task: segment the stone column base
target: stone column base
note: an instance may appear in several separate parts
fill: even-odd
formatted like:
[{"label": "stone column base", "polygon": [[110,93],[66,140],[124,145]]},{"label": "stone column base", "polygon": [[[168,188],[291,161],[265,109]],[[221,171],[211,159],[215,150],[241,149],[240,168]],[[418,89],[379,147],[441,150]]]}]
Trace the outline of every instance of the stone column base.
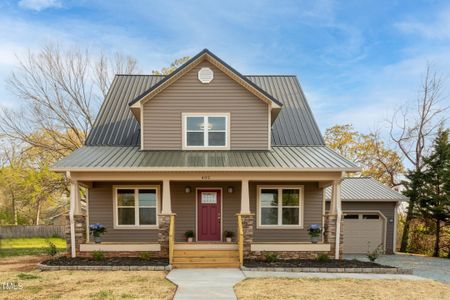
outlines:
[{"label": "stone column base", "polygon": [[[86,216],[82,215],[74,215],[75,235],[75,249],[76,255],[80,255],[80,244],[82,244],[86,243],[87,239],[86,234]],[[71,238],[70,221],[70,217],[68,214],[66,217],[66,229],[65,231],[67,247],[67,251],[70,255],[71,251],[71,246],[72,242]]]},{"label": "stone column base", "polygon": [[[335,254],[336,236],[336,224],[337,216],[338,215],[326,213],[324,217],[325,218],[324,227],[324,241],[325,243],[329,243],[331,247],[329,255],[334,258]],[[339,259],[343,259],[343,229],[344,231],[343,222],[343,218],[341,218],[341,223],[339,241]]]}]

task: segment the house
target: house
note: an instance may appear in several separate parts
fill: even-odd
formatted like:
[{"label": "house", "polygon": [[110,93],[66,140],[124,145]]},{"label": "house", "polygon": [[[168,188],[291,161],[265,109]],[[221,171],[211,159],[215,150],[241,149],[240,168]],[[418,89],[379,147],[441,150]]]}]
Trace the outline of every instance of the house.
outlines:
[{"label": "house", "polygon": [[[398,208],[401,203],[408,201],[408,198],[388,187],[370,177],[346,177],[341,182],[341,196],[343,217],[345,226],[343,232],[344,254],[365,253],[375,250],[380,244],[386,254],[392,254],[396,251],[397,213]],[[325,192],[326,206],[326,210],[329,210],[332,193],[331,188],[326,188]]]},{"label": "house", "polygon": [[[246,258],[259,258],[275,251],[280,258],[314,258],[318,254],[327,254],[336,258],[342,258],[342,244],[341,181],[348,173],[360,171],[359,167],[325,146],[322,136],[296,77],[284,75],[243,75],[205,48],[169,76],[135,75],[116,75],[84,146],[57,163],[52,170],[65,173],[71,184],[71,208],[69,216],[69,247],[72,256],[85,255],[94,250],[102,250],[111,255],[132,255],[145,250],[168,259],[176,267],[205,266],[238,266]],[[88,224],[101,223],[107,228],[101,244],[95,244],[89,239]],[[324,231],[319,243],[311,243],[307,230],[311,224],[323,224]],[[80,186],[88,189],[88,208],[86,214],[81,213],[79,190]],[[324,190],[331,186],[330,210],[325,214]],[[225,242],[224,231],[230,231],[235,234],[232,243]],[[195,233],[194,242],[187,243],[184,234],[191,230]]]}]

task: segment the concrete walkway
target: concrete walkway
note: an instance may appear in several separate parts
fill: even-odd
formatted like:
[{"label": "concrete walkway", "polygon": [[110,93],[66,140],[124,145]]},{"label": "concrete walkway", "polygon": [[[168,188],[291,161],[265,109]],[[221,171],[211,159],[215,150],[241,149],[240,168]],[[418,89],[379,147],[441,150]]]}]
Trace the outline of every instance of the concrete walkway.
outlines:
[{"label": "concrete walkway", "polygon": [[235,284],[246,278],[240,269],[173,269],[166,277],[178,286],[174,299],[176,300],[199,299],[236,299],[233,288]]}]

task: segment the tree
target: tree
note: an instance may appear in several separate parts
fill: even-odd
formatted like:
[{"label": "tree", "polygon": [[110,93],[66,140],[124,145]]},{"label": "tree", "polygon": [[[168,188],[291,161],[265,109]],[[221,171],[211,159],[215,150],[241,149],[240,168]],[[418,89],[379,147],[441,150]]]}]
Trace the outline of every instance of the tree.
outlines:
[{"label": "tree", "polygon": [[399,177],[404,171],[402,161],[396,152],[385,147],[384,143],[376,133],[364,134],[357,132],[350,123],[343,125],[336,125],[326,130],[324,136],[326,144],[331,148],[337,151],[338,153],[362,166],[362,170],[361,175],[366,176],[370,176],[391,187],[397,186],[401,184]]},{"label": "tree", "polygon": [[[428,63],[423,81],[415,107],[416,111],[412,114],[406,105],[402,107],[392,116],[390,123],[390,137],[405,158],[412,166],[412,171],[416,173],[420,172],[423,168],[424,164],[423,158],[426,154],[430,141],[436,132],[443,120],[442,114],[449,108],[439,105],[443,97],[444,78],[434,71],[431,65]],[[403,252],[407,251],[410,226],[414,213],[418,199],[414,197],[419,193],[412,193],[413,197],[410,197],[402,235],[400,251]]]},{"label": "tree", "polygon": [[185,56],[175,60],[171,63],[169,67],[164,67],[160,70],[154,70],[152,71],[152,75],[168,75],[170,74],[189,60],[190,58],[189,56]]},{"label": "tree", "polygon": [[[18,58],[19,66],[7,81],[8,88],[23,101],[21,108],[15,110],[3,108],[0,117],[0,132],[12,139],[20,141],[45,151],[51,151],[54,157],[59,158],[83,145],[86,137],[93,123],[100,102],[106,93],[115,72],[134,73],[137,68],[135,59],[118,54],[111,58],[104,55],[96,56],[85,50],[77,48],[67,49],[61,49],[55,46],[46,46],[35,53],[30,51],[26,56]],[[47,139],[43,140],[35,132],[45,133]]]},{"label": "tree", "polygon": [[441,228],[450,222],[450,191],[448,187],[450,184],[450,146],[448,137],[449,131],[440,129],[433,145],[433,149],[431,154],[423,159],[424,163],[424,172],[417,172],[420,176],[422,188],[423,192],[414,197],[419,200],[418,210],[425,219],[434,221],[435,227],[435,240],[433,256],[439,257],[440,249]]}]

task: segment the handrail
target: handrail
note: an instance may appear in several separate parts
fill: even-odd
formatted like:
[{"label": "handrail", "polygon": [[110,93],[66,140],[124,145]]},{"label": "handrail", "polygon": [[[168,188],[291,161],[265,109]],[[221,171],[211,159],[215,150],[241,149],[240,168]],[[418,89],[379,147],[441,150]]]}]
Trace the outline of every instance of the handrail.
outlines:
[{"label": "handrail", "polygon": [[173,261],[174,247],[175,242],[174,239],[174,231],[175,223],[174,225],[175,220],[175,216],[173,215],[170,216],[169,231],[169,263],[171,266]]},{"label": "handrail", "polygon": [[242,220],[242,216],[240,215],[238,215],[238,239],[239,257],[239,261],[241,268],[243,265],[244,247],[244,238]]}]

